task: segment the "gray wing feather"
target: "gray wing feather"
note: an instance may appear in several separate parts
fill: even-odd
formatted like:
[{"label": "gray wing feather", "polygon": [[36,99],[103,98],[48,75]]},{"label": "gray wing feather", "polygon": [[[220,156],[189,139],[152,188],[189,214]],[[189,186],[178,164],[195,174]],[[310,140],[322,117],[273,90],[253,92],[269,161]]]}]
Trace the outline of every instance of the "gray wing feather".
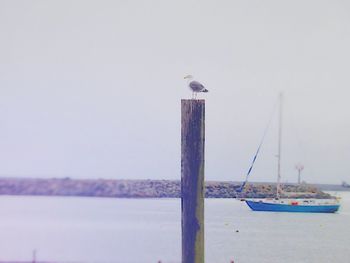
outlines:
[{"label": "gray wing feather", "polygon": [[189,83],[189,87],[195,92],[199,92],[204,89],[206,88],[200,83],[196,81],[192,81]]}]

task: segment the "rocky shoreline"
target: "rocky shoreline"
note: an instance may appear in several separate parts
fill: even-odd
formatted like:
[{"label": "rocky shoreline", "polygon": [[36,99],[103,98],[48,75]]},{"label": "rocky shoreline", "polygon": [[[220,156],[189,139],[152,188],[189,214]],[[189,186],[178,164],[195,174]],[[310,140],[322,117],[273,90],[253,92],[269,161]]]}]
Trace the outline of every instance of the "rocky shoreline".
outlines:
[{"label": "rocky shoreline", "polygon": [[[31,195],[54,196],[76,196],[99,197],[132,198],[180,198],[181,194],[180,181],[176,180],[113,180],[107,179],[85,180],[80,180],[67,178],[61,179],[17,179],[4,178],[0,180],[0,195]],[[208,181],[206,184],[205,194],[207,198],[254,198],[275,197],[276,185],[271,183],[249,183],[242,193],[237,192],[241,184],[240,182],[220,182]],[[290,184],[283,185],[284,197],[303,198],[330,198],[330,195],[319,190],[315,186],[303,184],[302,185]]]}]

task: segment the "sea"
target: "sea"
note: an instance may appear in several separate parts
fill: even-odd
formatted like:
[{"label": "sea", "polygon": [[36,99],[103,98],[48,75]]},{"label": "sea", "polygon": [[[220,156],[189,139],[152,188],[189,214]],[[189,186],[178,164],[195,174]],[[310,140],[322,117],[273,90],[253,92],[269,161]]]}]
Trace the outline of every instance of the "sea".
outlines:
[{"label": "sea", "polygon": [[[2,196],[0,196],[0,261],[43,261],[47,262],[144,263],[170,263],[181,262],[181,199],[130,199],[75,197]],[[340,211],[335,214],[252,212],[244,202],[232,199],[205,199],[205,257],[207,263],[309,263],[350,262],[350,192],[337,192],[338,196],[342,197]]]}]

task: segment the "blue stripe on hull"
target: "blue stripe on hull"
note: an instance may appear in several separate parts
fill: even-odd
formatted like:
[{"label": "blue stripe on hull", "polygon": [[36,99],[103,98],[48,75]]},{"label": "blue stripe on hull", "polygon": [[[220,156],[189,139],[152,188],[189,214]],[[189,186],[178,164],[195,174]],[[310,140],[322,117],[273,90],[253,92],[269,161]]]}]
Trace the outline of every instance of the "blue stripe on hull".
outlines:
[{"label": "blue stripe on hull", "polygon": [[247,205],[253,210],[256,211],[261,211],[282,212],[300,212],[321,213],[333,213],[339,210],[339,205],[310,205],[306,206],[300,205],[275,204],[246,200]]}]

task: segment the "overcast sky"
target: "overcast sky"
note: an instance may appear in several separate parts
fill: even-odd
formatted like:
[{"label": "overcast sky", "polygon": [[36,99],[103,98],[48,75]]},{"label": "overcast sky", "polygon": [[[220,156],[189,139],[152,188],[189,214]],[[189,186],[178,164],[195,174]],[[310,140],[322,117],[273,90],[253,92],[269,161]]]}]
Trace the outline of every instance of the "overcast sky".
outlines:
[{"label": "overcast sky", "polygon": [[[207,180],[243,180],[260,140],[280,91],[284,92],[282,171],[282,181],[294,182],[298,179],[294,164],[302,162],[305,166],[302,176],[306,182],[339,183],[343,180],[350,182],[349,164],[350,160],[350,78],[350,1],[259,1],[191,1],[187,0],[111,1],[28,1],[0,0],[0,177],[49,177],[143,179],[180,179],[180,100],[191,96],[183,77],[191,73],[211,91],[203,96],[206,100],[206,166],[205,175]],[[251,177],[252,181],[276,181],[277,119],[276,114]]]}]

